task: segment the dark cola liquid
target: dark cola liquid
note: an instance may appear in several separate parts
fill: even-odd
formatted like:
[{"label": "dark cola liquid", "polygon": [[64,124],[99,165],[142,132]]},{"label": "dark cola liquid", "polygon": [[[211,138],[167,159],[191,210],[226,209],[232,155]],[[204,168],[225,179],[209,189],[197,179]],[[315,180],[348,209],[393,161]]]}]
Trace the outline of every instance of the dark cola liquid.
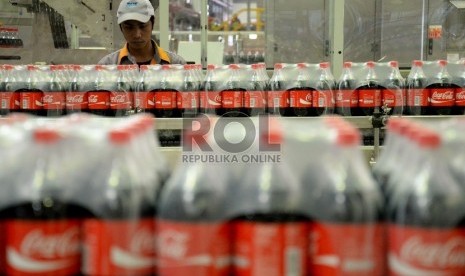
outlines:
[{"label": "dark cola liquid", "polygon": [[154,95],[155,93],[155,116],[159,118],[176,118],[181,116],[177,108],[177,91],[172,89],[156,89]]},{"label": "dark cola liquid", "polygon": [[427,88],[429,91],[431,104],[430,105],[430,115],[453,115],[456,113],[455,104],[455,91],[459,86],[452,84],[447,80],[443,80],[443,81],[429,85]]},{"label": "dark cola liquid", "polygon": [[225,117],[245,117],[247,116],[244,109],[243,105],[244,101],[244,94],[246,90],[242,88],[235,88],[231,89],[228,89],[221,91],[221,99],[222,107],[219,112],[219,115]]},{"label": "dark cola liquid", "polygon": [[371,116],[376,111],[382,112],[380,108],[381,103],[382,91],[382,87],[375,82],[371,81],[368,84],[361,86],[356,89],[359,96],[359,107],[361,116]]},{"label": "dark cola liquid", "polygon": [[110,96],[111,92],[107,90],[92,90],[94,91],[89,91],[87,95],[88,97],[88,107],[89,105],[88,111],[89,113],[100,116],[111,116],[109,108],[110,102]]},{"label": "dark cola liquid", "polygon": [[407,99],[407,107],[406,113],[409,115],[426,115],[430,114],[429,105],[429,89],[426,88],[426,78],[416,78],[414,79],[408,79],[406,87]]},{"label": "dark cola liquid", "polygon": [[20,89],[16,91],[20,93],[20,112],[22,112],[33,115],[39,116],[43,116],[44,114],[42,101],[43,95],[43,91],[42,91],[38,89],[29,89],[25,88],[27,89]]},{"label": "dark cola liquid", "polygon": [[401,80],[397,79],[391,79],[382,89],[382,106],[386,106],[390,109],[387,112],[388,115],[396,114],[397,115],[402,115],[406,106],[405,99],[406,101],[404,86]]}]

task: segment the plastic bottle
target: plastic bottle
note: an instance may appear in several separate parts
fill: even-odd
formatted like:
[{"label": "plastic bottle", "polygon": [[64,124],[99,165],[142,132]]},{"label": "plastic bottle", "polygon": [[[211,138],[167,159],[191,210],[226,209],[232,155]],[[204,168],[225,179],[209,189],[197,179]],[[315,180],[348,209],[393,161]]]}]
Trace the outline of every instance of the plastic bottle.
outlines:
[{"label": "plastic bottle", "polygon": [[352,62],[344,62],[343,67],[343,71],[340,78],[338,82],[338,87],[335,98],[336,112],[341,115],[346,116],[360,116],[361,112],[358,107],[359,99],[358,90],[356,90],[356,81],[353,74],[352,69]]},{"label": "plastic bottle", "polygon": [[314,86],[315,88],[312,92],[312,97],[314,114],[317,116],[325,115],[334,113],[335,101],[334,91],[335,89],[335,81],[330,70],[330,64],[327,62],[323,62],[319,64],[318,78]]},{"label": "plastic bottle", "polygon": [[220,88],[220,84],[224,76],[220,75],[221,67],[211,64],[207,66],[207,74],[205,80],[205,84],[204,89],[200,93],[200,113],[207,114],[216,115],[220,115],[222,111],[222,106]]},{"label": "plastic bottle", "polygon": [[446,60],[438,60],[439,71],[429,82],[428,88],[430,92],[430,109],[432,115],[450,115],[454,114],[455,98],[455,92],[456,86],[452,84],[452,80],[450,75],[447,69],[447,64],[448,64]]},{"label": "plastic bottle", "polygon": [[105,116],[110,116],[110,98],[111,92],[116,89],[116,82],[112,81],[112,76],[116,71],[116,66],[110,65],[96,65],[93,69],[93,75],[87,77],[91,77],[92,87],[87,93],[88,101],[88,108],[89,112],[96,115]]},{"label": "plastic bottle", "polygon": [[389,115],[393,114],[397,114],[399,115],[403,114],[404,108],[406,106],[405,101],[406,97],[405,96],[404,84],[404,80],[400,74],[397,61],[390,61],[389,64],[390,70],[389,75],[387,79],[383,85],[382,94],[382,105],[387,107],[390,111],[388,113]]},{"label": "plastic bottle", "polygon": [[90,66],[73,65],[71,68],[72,72],[70,78],[70,82],[69,89],[66,93],[66,113],[69,114],[84,112],[88,112],[88,96],[87,94],[91,89],[92,84],[90,80],[90,75],[92,74]]},{"label": "plastic bottle", "polygon": [[267,111],[269,114],[276,115],[285,116],[290,113],[289,98],[289,91],[286,90],[287,82],[289,81],[286,75],[283,71],[285,65],[281,63],[277,63],[274,67],[274,71],[272,76],[270,80],[270,89],[267,94]]},{"label": "plastic bottle", "polygon": [[1,104],[0,115],[6,115],[13,112],[20,112],[20,93],[15,90],[15,86],[20,80],[18,77],[18,70],[12,65],[3,65],[2,73],[3,72],[0,82]]},{"label": "plastic bottle", "polygon": [[248,82],[247,89],[244,93],[244,113],[248,116],[256,116],[261,114],[265,114],[266,110],[266,103],[265,96],[266,98],[267,85],[266,81],[260,71],[262,69],[262,65],[258,64],[252,64],[251,70],[247,70],[249,79]]},{"label": "plastic bottle", "polygon": [[154,95],[155,109],[156,117],[161,118],[170,118],[179,117],[179,115],[176,104],[178,103],[176,99],[178,91],[176,91],[173,85],[173,80],[172,75],[175,69],[170,66],[172,65],[162,65],[160,75],[161,73],[159,86]]},{"label": "plastic bottle", "polygon": [[305,116],[309,116],[314,115],[314,111],[312,107],[312,94],[313,89],[310,86],[310,75],[308,71],[307,65],[304,63],[298,63],[297,66],[296,75],[292,77],[294,79],[295,76],[295,83],[292,88],[288,89],[289,97],[289,106],[290,116],[299,116],[297,117]]},{"label": "plastic bottle", "polygon": [[375,62],[371,61],[366,62],[367,73],[363,80],[360,80],[360,86],[357,87],[357,92],[359,96],[359,107],[362,112],[362,115],[367,115],[371,116],[376,111],[380,111],[382,93],[378,78],[375,71]]},{"label": "plastic bottle", "polygon": [[445,273],[458,275],[462,274],[465,268],[464,262],[460,261],[463,254],[461,243],[465,236],[464,232],[465,204],[463,193],[463,187],[452,176],[442,149],[442,142],[440,136],[432,130],[423,129],[415,136],[416,152],[416,157],[410,164],[409,170],[414,170],[408,177],[401,178],[402,181],[398,183],[394,198],[389,203],[388,209],[389,221],[388,235],[389,273],[393,275],[424,275],[438,273]]},{"label": "plastic bottle", "polygon": [[426,88],[427,84],[427,78],[423,70],[423,62],[419,60],[414,60],[412,63],[412,67],[410,72],[407,78],[407,92],[407,113],[410,115],[429,115],[429,95],[430,93],[428,88]]},{"label": "plastic bottle", "polygon": [[66,95],[67,85],[67,81],[65,78],[65,69],[63,65],[50,65],[50,72],[51,76],[48,88],[43,93],[43,103],[44,115],[48,117],[56,117],[61,116],[65,114]]},{"label": "plastic bottle", "polygon": [[132,70],[137,70],[137,67],[132,66],[128,65],[118,65],[115,74],[117,74],[116,85],[115,89],[110,92],[110,98],[109,113],[108,113],[110,117],[117,117],[126,116],[130,115],[132,109],[134,96],[134,83]]},{"label": "plastic bottle", "polygon": [[[230,226],[226,216],[226,202],[229,196],[227,192],[228,186],[228,175],[223,164],[198,162],[184,162],[179,165],[163,189],[160,198],[159,211],[157,219],[158,251],[158,257],[159,263],[157,275],[161,276],[182,275],[205,275],[226,276],[230,275],[231,257],[231,237]],[[206,153],[200,151],[201,143],[191,154],[201,156]],[[191,139],[196,136],[191,133],[186,133],[184,139]],[[196,139],[196,141],[203,141],[203,139]]]},{"label": "plastic bottle", "polygon": [[177,103],[178,111],[182,117],[195,117],[198,113],[200,101],[199,94],[200,88],[200,82],[197,77],[195,73],[195,69],[194,65],[185,65],[182,72],[183,76],[182,86],[177,96]]},{"label": "plastic bottle", "polygon": [[237,64],[230,64],[228,67],[228,74],[227,79],[224,86],[222,86],[221,96],[221,100],[222,110],[220,115],[228,117],[241,117],[245,116],[244,109],[244,94],[246,90],[244,80],[243,69]]}]

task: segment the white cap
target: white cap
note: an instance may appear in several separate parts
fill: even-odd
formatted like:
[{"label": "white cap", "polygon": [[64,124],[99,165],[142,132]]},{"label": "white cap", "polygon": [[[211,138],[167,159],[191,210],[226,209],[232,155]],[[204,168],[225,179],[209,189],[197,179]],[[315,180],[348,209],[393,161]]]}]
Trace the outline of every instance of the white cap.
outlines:
[{"label": "white cap", "polygon": [[122,0],[120,4],[117,12],[118,24],[120,24],[125,21],[130,20],[134,20],[139,21],[144,23],[149,21],[152,15],[154,17],[154,9],[152,5],[149,0]]}]

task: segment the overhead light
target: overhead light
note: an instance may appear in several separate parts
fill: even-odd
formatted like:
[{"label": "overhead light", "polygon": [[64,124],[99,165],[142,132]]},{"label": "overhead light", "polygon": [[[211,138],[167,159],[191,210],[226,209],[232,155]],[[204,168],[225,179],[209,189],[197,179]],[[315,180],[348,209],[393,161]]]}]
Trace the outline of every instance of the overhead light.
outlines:
[{"label": "overhead light", "polygon": [[249,34],[249,39],[254,40],[255,40],[259,37],[258,36],[256,33],[253,33]]},{"label": "overhead light", "polygon": [[463,0],[450,0],[450,1],[456,8],[461,9],[465,9],[465,1]]}]

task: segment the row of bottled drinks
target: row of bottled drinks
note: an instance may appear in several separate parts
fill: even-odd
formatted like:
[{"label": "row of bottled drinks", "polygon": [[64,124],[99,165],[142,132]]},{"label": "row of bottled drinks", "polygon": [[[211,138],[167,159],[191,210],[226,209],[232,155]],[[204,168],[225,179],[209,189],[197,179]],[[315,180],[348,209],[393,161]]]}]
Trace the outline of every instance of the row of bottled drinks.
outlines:
[{"label": "row of bottled drinks", "polygon": [[146,113],[112,120],[88,115],[74,115],[55,120],[32,119],[24,115],[9,115],[0,124],[0,186],[0,275],[141,275],[178,276],[349,275],[464,275],[465,205],[464,138],[458,134],[465,129],[464,121],[458,119],[428,125],[393,116],[389,121],[386,148],[373,170],[369,168],[360,150],[360,133],[340,117],[326,117],[303,124],[272,117],[246,119],[256,130],[256,135],[244,137],[247,150],[237,151],[224,145],[240,136],[240,126],[233,124],[219,135],[216,130],[225,118],[200,116],[195,122],[197,127],[184,132],[184,150],[176,168],[170,172],[154,138],[153,117]]},{"label": "row of bottled drinks", "polygon": [[224,116],[253,116],[265,113],[284,116],[317,116],[336,113],[346,116],[356,116],[371,115],[376,111],[392,114],[427,115],[445,115],[464,114],[465,100],[465,66],[461,63],[449,63],[444,60],[426,62],[413,61],[410,73],[406,79],[401,76],[397,61],[356,63],[345,62],[341,77],[336,81],[328,63],[310,64],[306,63],[292,64],[277,63],[270,79],[264,63],[250,65],[234,64],[219,66],[209,65],[205,76],[200,65],[143,65],[140,69],[134,65],[56,65],[46,66],[24,65],[3,65],[0,69],[0,114],[6,115],[10,112],[23,112],[46,116],[56,116],[83,111],[103,116],[124,116],[139,112],[151,113],[158,117],[192,117],[200,113]]}]

